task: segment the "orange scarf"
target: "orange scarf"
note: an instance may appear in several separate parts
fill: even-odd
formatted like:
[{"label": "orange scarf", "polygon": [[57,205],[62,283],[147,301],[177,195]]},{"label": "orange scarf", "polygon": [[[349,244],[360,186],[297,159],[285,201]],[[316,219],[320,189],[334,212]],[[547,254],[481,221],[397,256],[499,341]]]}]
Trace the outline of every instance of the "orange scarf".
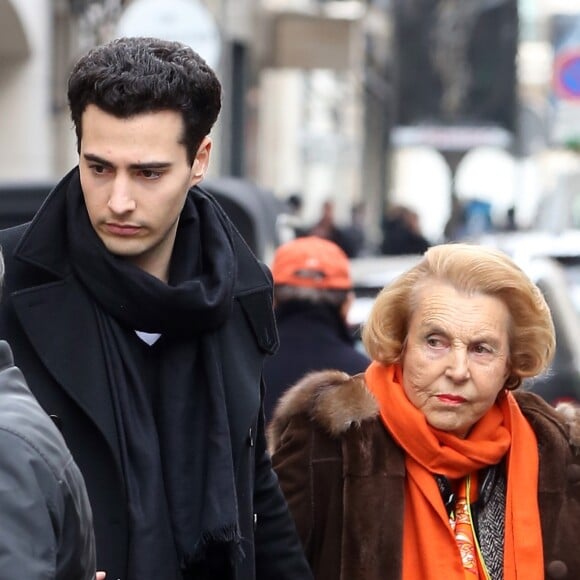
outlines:
[{"label": "orange scarf", "polygon": [[399,446],[405,451],[406,476],[403,548],[403,580],[464,580],[464,570],[457,546],[434,475],[441,474],[451,479],[460,479],[489,465],[498,463],[507,453],[507,478],[504,551],[504,580],[543,580],[544,576],[541,530],[537,498],[539,463],[535,434],[521,412],[513,396],[508,392],[499,396],[496,403],[472,429],[465,440],[429,426],[423,413],[408,400],[402,386],[402,371],[399,365],[385,366],[374,361],[365,372],[367,385],[378,401],[382,421]]}]

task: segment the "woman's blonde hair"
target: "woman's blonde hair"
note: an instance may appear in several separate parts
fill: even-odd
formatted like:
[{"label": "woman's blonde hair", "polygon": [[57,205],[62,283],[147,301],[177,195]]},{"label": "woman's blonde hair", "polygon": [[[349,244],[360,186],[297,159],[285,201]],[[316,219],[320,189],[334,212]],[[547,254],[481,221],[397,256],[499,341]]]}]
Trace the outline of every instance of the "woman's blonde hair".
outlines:
[{"label": "woman's blonde hair", "polygon": [[418,291],[431,281],[443,282],[468,295],[481,294],[499,298],[507,307],[511,316],[510,339],[510,375],[506,382],[506,388],[515,389],[520,385],[523,378],[536,376],[546,369],[554,356],[555,346],[555,333],[550,310],[540,290],[520,268],[505,254],[500,251],[482,246],[460,243],[436,245],[427,250],[420,262],[387,286],[378,294],[368,319],[362,330],[363,343],[372,359],[387,364],[399,362],[402,354],[412,313],[417,306]]}]

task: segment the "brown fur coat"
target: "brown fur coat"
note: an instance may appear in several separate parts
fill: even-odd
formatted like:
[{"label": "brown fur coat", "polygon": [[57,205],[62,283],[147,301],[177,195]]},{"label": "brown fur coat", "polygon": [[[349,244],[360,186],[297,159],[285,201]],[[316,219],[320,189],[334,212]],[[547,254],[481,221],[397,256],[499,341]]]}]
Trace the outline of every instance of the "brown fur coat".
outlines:
[{"label": "brown fur coat", "polygon": [[[282,397],[269,428],[269,444],[274,466],[294,517],[316,580],[399,580],[401,576],[405,466],[403,454],[383,426],[376,401],[365,385],[363,374],[352,377],[338,371],[323,371],[308,375]],[[555,410],[536,395],[516,392],[517,402],[537,435],[540,453],[539,500],[544,550],[545,578],[580,579],[580,551],[577,546],[580,535],[580,410],[568,404]]]}]

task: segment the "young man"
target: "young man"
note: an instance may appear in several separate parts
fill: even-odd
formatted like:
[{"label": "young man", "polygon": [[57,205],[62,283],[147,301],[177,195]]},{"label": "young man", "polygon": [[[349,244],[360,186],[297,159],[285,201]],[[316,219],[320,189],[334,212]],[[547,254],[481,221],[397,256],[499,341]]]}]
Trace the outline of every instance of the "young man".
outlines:
[{"label": "young man", "polygon": [[277,337],[272,312],[271,281],[216,202],[198,186],[208,166],[212,144],[209,133],[220,111],[221,87],[213,71],[193,50],[178,43],[130,37],[93,49],[76,64],[69,79],[68,99],[78,139],[79,165],[61,180],[31,223],[0,233],[0,242],[9,259],[6,296],[0,311],[0,331],[12,344],[16,359],[45,410],[58,417],[62,430],[86,480],[95,520],[97,567],[114,580],[255,579],[303,579],[311,576],[266,451],[261,405],[263,358],[276,349]]},{"label": "young man", "polygon": [[265,414],[268,423],[271,419],[279,399],[285,391],[309,372],[328,369],[338,369],[353,375],[365,371],[371,360],[356,348],[347,324],[347,315],[354,298],[349,258],[335,242],[314,236],[298,237],[282,245],[276,250],[272,264],[274,283],[275,308],[280,340],[280,347],[277,353],[265,361],[264,374],[266,383]]}]

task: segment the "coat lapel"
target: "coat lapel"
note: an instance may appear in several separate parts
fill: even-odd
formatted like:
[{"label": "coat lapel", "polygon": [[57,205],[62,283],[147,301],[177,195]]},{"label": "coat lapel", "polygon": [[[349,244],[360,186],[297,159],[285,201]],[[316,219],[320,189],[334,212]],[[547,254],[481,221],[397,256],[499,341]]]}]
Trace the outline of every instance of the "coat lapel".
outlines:
[{"label": "coat lapel", "polygon": [[103,434],[118,461],[119,457],[116,429],[108,379],[93,307],[83,290],[72,275],[63,280],[17,292],[12,295],[15,311],[27,336],[40,359],[56,381],[93,421]]}]

